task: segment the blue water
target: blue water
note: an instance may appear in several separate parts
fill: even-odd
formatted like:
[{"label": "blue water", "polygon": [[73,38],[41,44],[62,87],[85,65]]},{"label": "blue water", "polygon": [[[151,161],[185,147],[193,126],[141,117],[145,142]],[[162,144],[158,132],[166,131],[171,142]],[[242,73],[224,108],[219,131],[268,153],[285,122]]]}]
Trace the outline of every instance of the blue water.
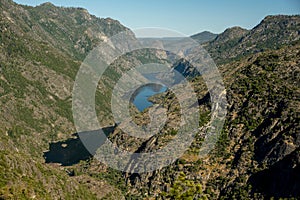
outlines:
[{"label": "blue water", "polygon": [[167,87],[161,85],[155,84],[149,84],[144,86],[143,86],[137,90],[133,96],[133,103],[137,108],[139,111],[143,111],[147,108],[153,105],[153,103],[148,100],[148,98],[154,95],[165,92],[167,89]]}]

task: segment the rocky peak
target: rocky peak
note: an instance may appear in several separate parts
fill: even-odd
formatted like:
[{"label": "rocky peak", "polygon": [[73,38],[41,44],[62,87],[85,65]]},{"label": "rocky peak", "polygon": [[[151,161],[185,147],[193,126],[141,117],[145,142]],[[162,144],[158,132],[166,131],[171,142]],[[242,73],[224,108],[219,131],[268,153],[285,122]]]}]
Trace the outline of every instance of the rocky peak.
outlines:
[{"label": "rocky peak", "polygon": [[217,34],[212,33],[208,31],[204,31],[202,32],[191,36],[191,38],[197,41],[201,44],[212,40],[216,38],[217,36]]},{"label": "rocky peak", "polygon": [[216,37],[215,42],[220,42],[224,43],[230,40],[236,39],[237,38],[241,38],[249,32],[247,29],[244,29],[240,27],[236,26],[234,27],[226,29],[223,33],[222,33]]},{"label": "rocky peak", "polygon": [[57,7],[55,5],[50,2],[46,2],[41,4],[37,7],[48,7],[46,8],[53,7]]}]

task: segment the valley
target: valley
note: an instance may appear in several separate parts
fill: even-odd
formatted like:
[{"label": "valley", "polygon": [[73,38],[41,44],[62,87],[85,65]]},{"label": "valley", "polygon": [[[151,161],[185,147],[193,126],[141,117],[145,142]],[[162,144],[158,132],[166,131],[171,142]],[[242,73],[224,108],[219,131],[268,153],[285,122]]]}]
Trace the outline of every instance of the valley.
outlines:
[{"label": "valley", "polygon": [[[102,42],[123,31],[127,31],[129,40],[138,41],[133,32],[118,21],[110,18],[99,18],[90,14],[86,9],[59,7],[47,2],[35,7],[17,4],[10,0],[0,0],[0,168],[0,199],[281,199],[300,199],[300,92],[299,88],[300,56],[300,15],[268,15],[257,25],[250,30],[239,27],[232,27],[219,34],[214,34],[206,31],[190,37],[196,41],[207,51],[215,62],[222,77],[226,89],[227,111],[224,125],[215,147],[203,159],[198,156],[207,132],[211,127],[210,120],[212,113],[212,98],[202,77],[189,62],[183,59],[173,63],[167,60],[173,56],[157,49],[138,50],[122,56],[111,64],[98,83],[95,95],[95,109],[98,120],[104,128],[106,137],[101,140],[95,140],[93,134],[97,134],[97,130],[76,133],[72,110],[72,94],[77,72],[87,55]],[[185,92],[178,97],[170,90],[155,84],[143,87],[136,91],[129,108],[132,119],[121,123],[116,123],[110,109],[113,88],[124,72],[136,66],[154,62],[169,66],[171,71],[175,70],[188,80],[195,92],[199,109],[199,128],[190,146],[183,155],[168,166],[144,173],[129,173],[138,167],[134,161],[129,162],[124,172],[109,167],[92,156],[107,138],[115,145],[127,151],[137,153],[151,153],[163,148],[177,136],[181,118],[179,99],[186,96]],[[146,127],[152,119],[149,111],[158,115],[166,110],[166,123],[158,133],[150,137],[136,138],[123,131],[121,127],[133,122],[139,127]],[[94,152],[88,152],[80,140],[81,136],[95,142]],[[171,39],[163,38],[155,44],[168,45]]]}]

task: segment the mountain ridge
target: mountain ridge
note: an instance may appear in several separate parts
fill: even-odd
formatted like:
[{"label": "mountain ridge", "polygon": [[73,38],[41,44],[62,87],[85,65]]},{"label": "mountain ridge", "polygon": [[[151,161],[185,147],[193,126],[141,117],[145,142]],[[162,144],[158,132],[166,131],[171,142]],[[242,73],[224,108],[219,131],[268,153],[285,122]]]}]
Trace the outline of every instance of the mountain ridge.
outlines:
[{"label": "mountain ridge", "polygon": [[[222,134],[215,148],[205,160],[197,157],[203,135],[198,133],[193,143],[183,156],[169,166],[150,173],[138,174],[122,173],[108,167],[94,159],[82,161],[74,166],[59,166],[59,164],[46,164],[42,152],[48,150],[50,141],[64,141],[71,137],[76,131],[73,123],[71,101],[72,90],[76,74],[83,59],[101,40],[128,29],[113,19],[99,19],[78,8],[63,8],[46,4],[39,7],[21,6],[9,0],[2,0],[0,4],[0,127],[0,198],[5,199],[23,198],[50,199],[142,199],[158,198],[163,199],[187,199],[191,197],[201,199],[242,199],[299,198],[297,173],[299,168],[299,104],[297,83],[299,76],[299,16],[275,16],[267,17],[250,31],[235,27],[228,29],[203,45],[216,61],[227,88],[227,97],[229,104],[228,113]],[[180,124],[178,112],[180,106],[173,93],[169,91],[151,99],[168,109],[169,122],[163,131],[148,140],[140,140],[123,133],[120,129],[116,128],[110,138],[113,143],[136,152],[150,152],[162,147],[178,133],[173,128]],[[133,66],[153,61],[162,61],[152,52],[146,52],[141,60],[130,57],[115,61],[105,80],[109,83],[100,85],[95,98],[98,107],[106,107],[110,101],[108,87],[113,82],[111,76],[120,77],[119,71],[126,70]],[[178,63],[187,77],[192,74],[191,83],[195,88],[200,106],[200,133],[204,132],[209,127],[210,107],[210,97],[201,76],[195,75],[187,63]],[[132,108],[135,122],[142,125],[147,124],[147,112],[141,113]],[[99,120],[110,122],[108,113],[102,111],[98,114]],[[263,182],[271,187],[265,187],[262,183],[261,177],[267,178]],[[287,185],[282,188],[283,179]],[[135,168],[134,163],[130,163],[130,167]]]},{"label": "mountain ridge", "polygon": [[[42,152],[47,150],[49,142],[68,138],[75,130],[72,119],[71,95],[75,76],[84,57],[100,41],[102,37],[107,38],[121,31],[128,29],[115,21],[95,18],[81,9],[72,8],[70,9],[53,6],[47,11],[47,5],[40,7],[23,6],[8,0],[2,0],[0,4],[0,58],[0,68],[1,72],[0,79],[0,103],[1,107],[0,144],[1,169],[0,180],[0,198],[9,199],[13,198],[64,199],[98,199],[107,195],[112,195],[122,199],[122,192],[104,180],[96,180],[91,177],[84,175],[71,178],[66,174],[64,169],[56,165],[45,165]],[[97,190],[89,188],[97,186]]]},{"label": "mountain ridge", "polygon": [[300,34],[298,31],[300,27],[299,15],[278,15],[273,16],[267,16],[256,26],[249,31],[245,29],[235,27],[233,30],[237,30],[241,31],[237,34],[232,34],[229,37],[227,34],[232,31],[231,27],[222,33],[218,35],[216,39],[207,43],[203,45],[215,60],[217,63],[221,60],[226,62],[226,60],[230,61],[237,58],[254,53],[261,52],[270,49],[275,49],[280,47],[292,41],[296,41],[300,38]]}]

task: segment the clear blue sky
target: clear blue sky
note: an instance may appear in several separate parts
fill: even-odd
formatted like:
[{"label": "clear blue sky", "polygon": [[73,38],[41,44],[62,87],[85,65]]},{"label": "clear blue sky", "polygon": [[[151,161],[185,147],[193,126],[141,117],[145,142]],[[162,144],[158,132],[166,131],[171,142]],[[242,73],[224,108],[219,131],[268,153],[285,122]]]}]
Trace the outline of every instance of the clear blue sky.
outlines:
[{"label": "clear blue sky", "polygon": [[85,8],[91,13],[99,17],[110,17],[118,20],[124,25],[132,29],[146,27],[159,27],[171,29],[182,33],[188,35],[194,34],[206,30],[216,33],[220,33],[229,27],[236,26],[240,26],[248,29],[252,28],[260,22],[266,15],[283,14],[300,14],[300,0],[15,0],[16,3],[31,5],[38,5],[44,2],[49,1],[56,5],[62,6],[81,7]]}]

